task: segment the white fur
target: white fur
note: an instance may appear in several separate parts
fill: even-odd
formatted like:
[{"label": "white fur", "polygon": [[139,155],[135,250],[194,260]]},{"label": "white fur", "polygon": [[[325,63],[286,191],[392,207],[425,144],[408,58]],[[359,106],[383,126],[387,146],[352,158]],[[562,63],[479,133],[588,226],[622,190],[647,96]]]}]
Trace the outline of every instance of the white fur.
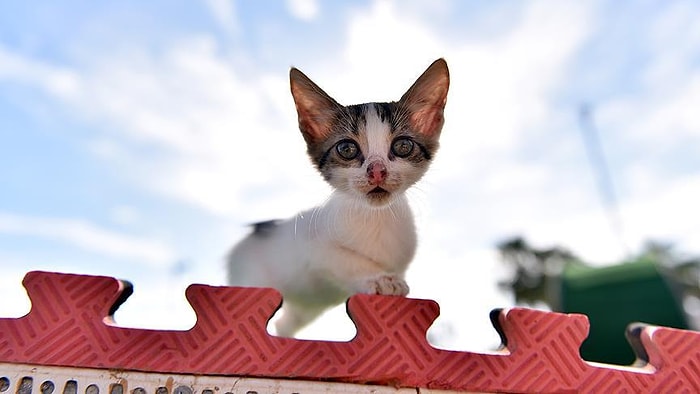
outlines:
[{"label": "white fur", "polygon": [[416,233],[412,214],[405,197],[401,196],[382,208],[369,208],[361,202],[344,194],[335,192],[324,205],[301,213],[295,217],[280,223],[269,237],[252,234],[241,241],[232,251],[229,260],[229,284],[234,285],[274,287],[284,295],[283,316],[278,322],[276,327],[278,335],[289,336],[312,320],[329,307],[339,304],[354,293],[406,295],[409,289],[404,280],[404,274],[416,250]]},{"label": "white fur", "polygon": [[366,127],[367,149],[364,151],[367,158],[366,163],[371,162],[371,158],[385,158],[389,152],[390,138],[390,132],[389,125],[382,122],[375,109],[370,107],[366,114]]}]

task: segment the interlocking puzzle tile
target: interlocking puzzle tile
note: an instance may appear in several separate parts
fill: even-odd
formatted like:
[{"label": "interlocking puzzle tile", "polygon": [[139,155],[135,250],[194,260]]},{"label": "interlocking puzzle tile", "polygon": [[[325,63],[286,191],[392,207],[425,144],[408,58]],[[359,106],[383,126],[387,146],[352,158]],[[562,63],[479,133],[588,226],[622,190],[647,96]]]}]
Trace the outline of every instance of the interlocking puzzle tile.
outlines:
[{"label": "interlocking puzzle tile", "polygon": [[640,359],[648,362],[644,367],[623,367],[586,362],[579,356],[579,348],[588,333],[588,320],[584,315],[551,313],[520,308],[495,312],[491,318],[505,343],[502,350],[489,354],[440,350],[427,343],[426,332],[440,312],[435,301],[397,297],[358,295],[351,297],[347,305],[349,315],[357,327],[357,336],[349,342],[310,341],[271,336],[266,332],[267,323],[282,301],[279,293],[273,289],[221,287],[190,285],[185,294],[198,318],[194,327],[186,331],[149,330],[119,327],[111,322],[110,315],[131,291],[128,285],[113,278],[30,271],[23,281],[33,306],[25,317],[0,319],[0,362],[84,368],[97,368],[161,373],[311,380],[465,391],[503,392],[655,392],[700,392],[700,334],[676,329],[635,325],[628,333]]}]

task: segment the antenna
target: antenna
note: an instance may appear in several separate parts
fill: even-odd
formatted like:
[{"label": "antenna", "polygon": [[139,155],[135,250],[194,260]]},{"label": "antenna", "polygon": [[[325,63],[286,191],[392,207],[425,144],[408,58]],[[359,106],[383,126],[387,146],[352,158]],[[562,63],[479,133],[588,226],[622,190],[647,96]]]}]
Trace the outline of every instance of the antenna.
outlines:
[{"label": "antenna", "polygon": [[601,143],[598,131],[595,125],[592,106],[588,103],[584,103],[579,108],[578,119],[588,159],[597,182],[599,196],[611,226],[611,228],[626,255],[630,255],[630,250],[625,242],[623,221],[620,212],[613,182]]}]

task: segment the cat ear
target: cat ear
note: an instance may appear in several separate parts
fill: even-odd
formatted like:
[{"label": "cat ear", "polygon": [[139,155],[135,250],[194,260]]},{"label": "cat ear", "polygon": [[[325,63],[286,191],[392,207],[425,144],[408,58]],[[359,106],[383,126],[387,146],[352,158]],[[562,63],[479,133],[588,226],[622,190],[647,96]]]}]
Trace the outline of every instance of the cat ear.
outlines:
[{"label": "cat ear", "polygon": [[436,137],[440,133],[444,120],[443,114],[449,87],[449,73],[446,61],[441,58],[432,63],[420,77],[415,82],[401,98],[399,102],[410,114],[411,126],[417,131],[429,137]]},{"label": "cat ear", "polygon": [[296,68],[290,69],[290,85],[298,116],[299,127],[304,137],[307,142],[315,142],[325,138],[329,134],[333,119],[340,105],[304,74]]}]

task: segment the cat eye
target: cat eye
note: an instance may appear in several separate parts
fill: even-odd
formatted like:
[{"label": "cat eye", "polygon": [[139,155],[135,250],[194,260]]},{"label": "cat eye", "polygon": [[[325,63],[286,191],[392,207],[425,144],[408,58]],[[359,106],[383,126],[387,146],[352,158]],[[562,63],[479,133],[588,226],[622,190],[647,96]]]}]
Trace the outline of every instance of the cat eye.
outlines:
[{"label": "cat eye", "polygon": [[391,148],[391,152],[396,156],[402,158],[408,157],[414,149],[414,142],[410,138],[404,137],[402,138],[397,138],[392,144]]},{"label": "cat eye", "polygon": [[336,144],[336,151],[343,159],[347,160],[351,160],[355,159],[358,155],[360,151],[359,147],[355,141],[349,140],[342,140]]}]

